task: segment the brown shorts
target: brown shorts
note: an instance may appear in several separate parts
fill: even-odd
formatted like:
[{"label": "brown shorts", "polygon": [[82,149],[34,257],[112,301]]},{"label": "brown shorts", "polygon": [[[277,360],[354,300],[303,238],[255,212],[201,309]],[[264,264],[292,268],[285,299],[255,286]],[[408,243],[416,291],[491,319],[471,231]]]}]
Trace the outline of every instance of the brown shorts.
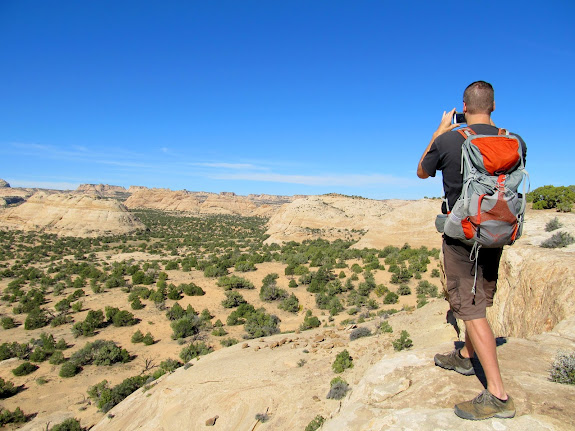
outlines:
[{"label": "brown shorts", "polygon": [[493,306],[493,298],[495,293],[502,248],[490,249],[480,249],[477,271],[476,294],[472,293],[475,271],[475,262],[470,259],[471,247],[465,245],[448,237],[444,237],[442,251],[443,257],[442,264],[445,277],[445,288],[451,308],[456,318],[464,320],[472,320],[486,317],[486,307]]}]

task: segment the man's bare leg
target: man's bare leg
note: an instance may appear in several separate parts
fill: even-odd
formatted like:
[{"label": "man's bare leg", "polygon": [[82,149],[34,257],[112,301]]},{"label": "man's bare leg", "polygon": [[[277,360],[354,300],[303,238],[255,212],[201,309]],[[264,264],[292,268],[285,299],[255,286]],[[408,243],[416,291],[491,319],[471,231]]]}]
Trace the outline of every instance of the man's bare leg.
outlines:
[{"label": "man's bare leg", "polygon": [[477,355],[485,373],[487,381],[487,388],[490,393],[503,400],[507,399],[507,394],[505,391],[500,372],[497,356],[495,338],[490,326],[486,318],[482,318],[472,320],[464,321],[466,328],[466,344],[462,351],[462,356],[472,355],[474,350]]}]

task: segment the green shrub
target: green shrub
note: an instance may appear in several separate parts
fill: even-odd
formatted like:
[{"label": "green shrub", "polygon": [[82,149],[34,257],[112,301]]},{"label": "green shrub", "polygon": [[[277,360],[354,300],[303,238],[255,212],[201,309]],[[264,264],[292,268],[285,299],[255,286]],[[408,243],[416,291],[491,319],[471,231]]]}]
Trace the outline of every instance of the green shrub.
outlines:
[{"label": "green shrub", "polygon": [[419,282],[417,287],[416,290],[417,295],[423,295],[431,297],[437,297],[438,295],[438,290],[437,286],[425,280]]},{"label": "green shrub", "polygon": [[398,302],[398,296],[396,293],[389,291],[386,295],[383,302],[385,303],[383,304],[394,304]]},{"label": "green shrub", "polygon": [[186,316],[186,313],[184,309],[180,306],[178,302],[175,302],[171,308],[166,312],[166,316],[169,320],[174,321]]},{"label": "green shrub", "polygon": [[197,343],[191,343],[187,346],[183,348],[179,355],[181,359],[185,362],[187,362],[197,357],[211,353],[214,349],[203,342],[199,342]]},{"label": "green shrub", "polygon": [[230,326],[240,325],[245,323],[247,316],[256,312],[255,308],[250,304],[240,304],[237,309],[230,314],[227,319],[227,324]]},{"label": "green shrub", "polygon": [[152,345],[156,342],[151,333],[149,332],[147,332],[145,336],[144,336],[142,340],[143,344],[147,346]]},{"label": "green shrub", "polygon": [[278,306],[278,308],[289,312],[296,313],[299,311],[299,301],[297,297],[293,292],[290,296],[282,300]]},{"label": "green shrub", "polygon": [[353,368],[353,358],[349,354],[348,350],[344,350],[338,354],[337,354],[336,358],[332,366],[332,370],[336,373],[342,373],[346,369]]},{"label": "green shrub", "polygon": [[73,354],[69,361],[79,365],[86,365],[90,364],[99,365],[111,365],[120,362],[124,363],[129,361],[131,359],[129,354],[126,349],[123,349],[117,346],[115,342],[106,340],[97,340],[91,343],[87,343],[84,347]]},{"label": "green shrub", "polygon": [[379,326],[379,331],[383,333],[392,333],[393,331],[392,327],[391,326],[388,321],[383,321]]},{"label": "green shrub", "polygon": [[403,330],[401,333],[399,338],[391,342],[394,348],[394,350],[399,351],[412,347],[413,343],[411,339],[409,339],[409,335],[407,331]]},{"label": "green shrub", "polygon": [[23,359],[28,356],[30,352],[30,348],[28,343],[24,343],[20,344],[16,342],[10,343],[3,343],[0,347],[0,361],[11,358],[18,357],[19,359]]},{"label": "green shrub", "polygon": [[557,217],[554,217],[553,219],[546,223],[545,230],[547,232],[550,232],[558,229],[564,225],[559,221]]},{"label": "green shrub", "polygon": [[255,312],[250,314],[246,318],[246,323],[244,324],[244,328],[248,335],[248,338],[256,338],[273,335],[279,332],[278,323],[279,325],[280,319],[276,316],[265,313],[265,309],[261,308]]},{"label": "green shrub", "polygon": [[326,399],[332,399],[339,400],[343,399],[349,390],[349,386],[347,382],[343,379],[339,377],[335,377],[337,378],[332,379],[330,383],[330,389],[327,395]]},{"label": "green shrub", "polygon": [[132,326],[138,323],[138,321],[131,312],[125,310],[121,310],[114,314],[112,321],[114,326],[119,327]]},{"label": "green shrub", "polygon": [[52,319],[50,322],[50,327],[55,327],[70,323],[74,320],[73,319],[70,315],[64,314],[60,314]]},{"label": "green shrub", "polygon": [[12,370],[12,373],[16,376],[24,376],[30,374],[38,369],[39,367],[27,361],[21,364],[17,367]]},{"label": "green shrub", "polygon": [[397,290],[397,294],[403,296],[409,295],[411,294],[411,290],[408,285],[402,284],[404,285],[400,285],[400,286]]},{"label": "green shrub", "polygon": [[244,299],[244,298],[239,292],[233,291],[227,291],[223,293],[225,293],[226,297],[221,303],[224,308],[234,308],[240,305],[240,304],[244,304],[248,302]]},{"label": "green shrub", "polygon": [[188,296],[201,296],[205,295],[205,291],[200,287],[193,283],[188,283],[190,284],[182,284],[181,283],[180,288],[182,288],[184,294]]},{"label": "green shrub", "polygon": [[57,365],[62,363],[66,360],[64,356],[63,352],[59,351],[56,351],[50,356],[49,363],[53,365]]},{"label": "green shrub", "polygon": [[63,363],[59,373],[59,376],[63,378],[68,378],[72,377],[76,375],[81,371],[81,367],[75,363],[71,361],[66,361],[68,362]]},{"label": "green shrub", "polygon": [[90,310],[87,315],[87,316],[83,322],[78,322],[72,327],[72,332],[75,337],[81,336],[91,336],[95,335],[95,331],[103,326],[104,322],[104,315],[102,310]]},{"label": "green shrub", "polygon": [[6,316],[1,318],[1,324],[4,330],[5,329],[10,329],[16,327],[16,323],[14,319],[12,317]]},{"label": "green shrub", "polygon": [[575,385],[575,352],[567,353],[569,352],[559,352],[556,357],[551,367],[549,380],[557,383]]},{"label": "green shrub", "polygon": [[173,359],[167,359],[163,361],[160,364],[159,368],[153,374],[153,379],[157,379],[161,376],[167,373],[172,372],[183,365],[183,363]]},{"label": "green shrub", "polygon": [[53,426],[50,431],[82,431],[86,428],[81,427],[80,423],[77,419],[73,418],[69,418],[60,423]]},{"label": "green shrub", "polygon": [[49,319],[45,311],[36,307],[35,309],[31,310],[26,319],[25,318],[24,329],[31,330],[41,328],[47,326],[49,323]]},{"label": "green shrub", "polygon": [[297,281],[296,283],[295,279],[291,279],[289,282],[288,287],[291,288],[297,288],[298,286]]},{"label": "green shrub", "polygon": [[19,407],[15,407],[17,408],[12,412],[7,409],[2,409],[0,412],[0,426],[4,426],[4,425],[13,423],[14,424],[22,423],[27,422],[28,418]]},{"label": "green shrub", "polygon": [[312,311],[311,310],[307,310],[303,323],[301,324],[299,330],[303,331],[314,328],[319,327],[321,324],[318,318],[312,315]]},{"label": "green shrub", "polygon": [[221,340],[220,343],[223,347],[229,347],[238,343],[238,340],[234,338],[227,338]]},{"label": "green shrub", "polygon": [[6,381],[0,377],[0,399],[3,399],[8,398],[14,395],[18,392],[18,388],[14,386],[14,384],[10,381],[6,380]]},{"label": "green shrub", "polygon": [[255,289],[254,285],[248,280],[244,278],[234,275],[229,276],[223,276],[218,279],[217,285],[224,288],[224,290],[239,289]]},{"label": "green shrub", "polygon": [[139,343],[143,342],[144,337],[143,333],[139,330],[138,330],[132,335],[131,340],[131,342],[134,343]]},{"label": "green shrub", "polygon": [[549,238],[541,243],[541,247],[548,248],[561,248],[566,247],[571,244],[575,243],[575,238],[567,232],[562,231],[554,234]]},{"label": "green shrub", "polygon": [[365,327],[360,327],[352,330],[350,334],[350,341],[356,340],[356,339],[364,337],[371,336],[372,334],[370,329]]},{"label": "green shrub", "polygon": [[144,308],[144,304],[141,301],[139,297],[136,297],[130,304],[132,309],[135,310],[139,310]]},{"label": "green shrub", "polygon": [[196,316],[185,316],[171,323],[172,331],[173,329],[172,339],[177,340],[175,339],[185,338],[196,334],[200,332],[201,323],[200,319]]},{"label": "green shrub", "polygon": [[227,335],[227,331],[225,329],[221,327],[218,327],[212,331],[211,334],[214,336],[218,336],[218,337]]},{"label": "green shrub", "polygon": [[150,378],[150,376],[144,375],[137,375],[139,376],[130,377],[126,379],[119,384],[111,388],[106,380],[103,381],[89,388],[88,393],[89,397],[93,399],[99,409],[105,413],[107,412],[132,393],[144,385]]},{"label": "green shrub", "polygon": [[262,301],[269,302],[284,299],[288,297],[287,291],[278,287],[274,282],[267,284],[265,284],[261,287],[259,296]]},{"label": "green shrub", "polygon": [[324,423],[325,419],[322,415],[318,415],[306,426],[305,431],[315,431],[319,429]]},{"label": "green shrub", "polygon": [[533,209],[547,209],[556,208],[560,211],[568,212],[571,211],[572,206],[575,201],[575,192],[573,188],[563,186],[557,187],[550,185],[545,185],[547,186],[540,187],[534,190],[527,195],[529,201],[533,202]]},{"label": "green shrub", "polygon": [[417,300],[417,308],[421,308],[422,307],[428,303],[427,299],[425,295],[418,295]]},{"label": "green shrub", "polygon": [[432,269],[431,273],[431,277],[437,278],[440,277],[440,273],[439,269],[435,268],[433,269]]}]

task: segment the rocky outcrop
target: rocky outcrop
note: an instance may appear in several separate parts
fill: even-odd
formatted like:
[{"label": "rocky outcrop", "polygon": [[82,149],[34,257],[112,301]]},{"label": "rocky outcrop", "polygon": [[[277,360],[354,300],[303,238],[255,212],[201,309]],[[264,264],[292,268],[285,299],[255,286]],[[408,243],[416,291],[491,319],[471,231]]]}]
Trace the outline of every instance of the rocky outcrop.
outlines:
[{"label": "rocky outcrop", "polygon": [[101,197],[108,197],[120,199],[126,199],[129,195],[128,191],[124,187],[104,184],[81,184],[76,188],[76,193],[93,195]]},{"label": "rocky outcrop", "polygon": [[555,249],[543,248],[539,245],[556,232],[545,232],[545,225],[556,216],[562,225],[557,231],[565,231],[575,237],[575,213],[558,213],[554,211],[528,210],[523,236],[514,246],[505,248],[499,275],[498,289],[493,307],[487,312],[496,335],[523,337],[551,330],[560,321],[575,314],[575,245]]},{"label": "rocky outcrop", "polygon": [[10,188],[10,184],[4,180],[2,179],[0,179],[0,188]]},{"label": "rocky outcrop", "polygon": [[334,195],[324,195],[322,196],[311,196],[297,200],[282,207],[269,221],[267,233],[270,237],[268,243],[280,243],[291,240],[298,241],[319,237],[333,240],[337,238],[359,240],[354,246],[358,248],[369,247],[383,248],[387,245],[403,246],[406,242],[415,247],[437,243],[439,245],[440,235],[436,231],[434,224],[435,215],[439,212],[440,204],[438,200],[427,200],[411,201],[389,200],[381,201]]},{"label": "rocky outcrop", "polygon": [[168,211],[178,211],[196,214],[223,214],[247,216],[257,216],[270,217],[288,199],[284,197],[276,200],[263,198],[259,194],[257,199],[253,195],[247,196],[239,196],[231,192],[222,192],[218,194],[205,192],[173,191],[162,189],[135,189],[125,203],[128,208],[147,208]]},{"label": "rocky outcrop", "polygon": [[60,194],[48,194],[40,192],[32,196],[24,203],[17,207],[4,210],[0,215],[0,227],[9,229],[32,230],[37,230],[69,236],[77,236],[81,237],[119,234],[145,228],[145,226],[121,204],[117,200],[101,199],[86,195]]},{"label": "rocky outcrop", "polygon": [[[407,329],[416,347],[408,351],[395,353],[390,343],[398,334],[380,334],[349,342],[349,332],[343,329],[319,329],[298,334],[283,334],[238,344],[193,361],[189,369],[180,368],[144,390],[140,389],[110,411],[92,430],[105,431],[202,429],[208,419],[218,416],[217,425],[222,430],[253,429],[256,425],[255,414],[267,412],[269,417],[266,427],[276,430],[302,430],[318,414],[328,419],[322,430],[398,430],[459,430],[469,428],[469,422],[457,418],[452,411],[455,403],[475,397],[482,389],[482,375],[468,377],[433,366],[433,354],[453,349],[454,331],[442,318],[447,304],[442,300],[435,300],[413,314],[403,313],[392,316],[389,321],[393,328]],[[472,424],[478,430],[571,430],[575,425],[572,411],[575,395],[573,388],[548,381],[548,369],[558,349],[573,349],[575,337],[575,319],[562,322],[553,332],[526,339],[509,338],[498,347],[506,389],[514,396],[517,407],[517,417],[512,420],[492,419]],[[326,399],[330,381],[335,375],[330,367],[336,355],[346,348],[354,360],[354,368],[345,371],[341,376],[349,383],[351,390],[342,402]],[[366,325],[374,331],[376,322]]]}]

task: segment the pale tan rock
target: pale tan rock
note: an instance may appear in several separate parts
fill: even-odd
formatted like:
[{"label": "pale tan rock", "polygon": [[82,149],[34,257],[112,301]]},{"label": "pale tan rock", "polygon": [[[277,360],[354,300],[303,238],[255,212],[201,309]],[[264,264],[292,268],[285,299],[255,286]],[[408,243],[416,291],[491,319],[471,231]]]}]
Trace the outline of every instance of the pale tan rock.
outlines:
[{"label": "pale tan rock", "polygon": [[403,246],[407,241],[413,248],[439,241],[441,237],[436,231],[434,225],[435,216],[440,210],[440,201],[436,200],[403,201],[397,200],[378,201],[367,199],[359,199],[338,195],[323,195],[321,196],[310,196],[285,205],[269,220],[267,232],[270,236],[265,243],[280,243],[291,240],[300,241],[310,238],[320,237],[332,240],[337,238],[348,239],[360,239],[359,243],[354,244],[353,248],[375,247],[382,248],[388,245]]},{"label": "pale tan rock", "polygon": [[37,192],[24,203],[16,207],[7,209],[0,214],[0,226],[7,229],[37,230],[69,236],[77,236],[81,237],[120,234],[140,229],[146,229],[144,225],[120,203],[115,200],[101,199],[85,195],[59,194],[47,194],[43,192]]}]

